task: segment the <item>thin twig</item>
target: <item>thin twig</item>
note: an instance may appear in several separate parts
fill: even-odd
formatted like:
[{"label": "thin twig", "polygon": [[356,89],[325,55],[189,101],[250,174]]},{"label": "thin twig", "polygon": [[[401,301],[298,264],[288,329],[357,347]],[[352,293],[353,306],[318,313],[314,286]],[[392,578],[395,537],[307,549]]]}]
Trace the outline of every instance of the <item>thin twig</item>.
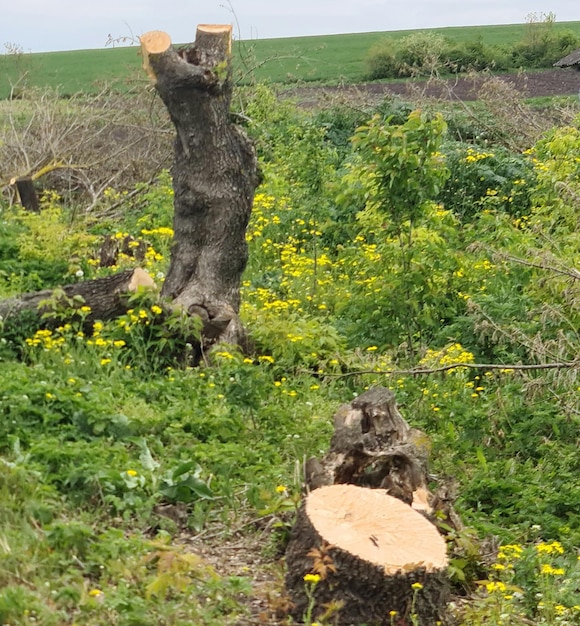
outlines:
[{"label": "thin twig", "polygon": [[525,371],[555,369],[571,369],[576,367],[580,367],[580,360],[576,360],[571,362],[562,362],[539,364],[503,364],[459,363],[451,364],[435,368],[416,368],[405,370],[365,370],[355,371],[339,374],[327,373],[323,377],[330,377],[341,378],[360,375],[383,375],[396,376],[409,375],[413,376],[418,375],[426,375],[438,373],[461,368],[479,369],[486,370]]},{"label": "thin twig", "polygon": [[580,272],[574,268],[570,269],[565,267],[564,269],[541,263],[532,262],[500,252],[495,252],[495,255],[501,258],[524,266],[547,270],[562,275],[572,278],[575,280],[580,280]]}]

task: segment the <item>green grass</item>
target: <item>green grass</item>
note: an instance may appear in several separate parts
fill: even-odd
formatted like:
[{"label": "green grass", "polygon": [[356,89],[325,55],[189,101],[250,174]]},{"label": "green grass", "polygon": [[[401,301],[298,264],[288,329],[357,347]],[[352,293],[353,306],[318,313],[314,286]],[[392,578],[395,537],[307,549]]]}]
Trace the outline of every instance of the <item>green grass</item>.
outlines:
[{"label": "green grass", "polygon": [[[564,269],[577,266],[577,164],[580,159],[580,127],[568,124],[537,144],[534,161],[524,154],[526,129],[538,120],[522,104],[517,150],[502,148],[502,137],[516,134],[481,101],[471,115],[445,110],[448,126],[413,116],[398,102],[380,113],[398,127],[378,129],[377,119],[358,131],[355,155],[349,137],[366,119],[351,109],[308,113],[279,101],[266,85],[256,85],[244,103],[265,179],[256,196],[248,232],[250,254],[243,284],[242,315],[255,349],[246,356],[224,345],[200,368],[179,366],[187,351],[170,319],[160,315],[155,294],[136,296],[131,314],[93,326],[66,312],[67,325],[39,334],[34,317],[0,323],[0,624],[50,626],[223,625],[258,622],[249,598],[269,596],[263,610],[280,609],[282,571],[275,571],[302,487],[301,461],[328,451],[335,410],[373,384],[392,387],[405,419],[429,436],[432,475],[457,482],[457,511],[469,527],[452,541],[452,575],[470,596],[459,604],[463,626],[498,624],[548,626],[578,623],[580,468],[577,446],[580,405],[578,370],[515,371],[506,364],[554,361],[573,362],[579,353],[580,295]],[[112,271],[94,266],[103,236],[145,238],[152,252],[143,263],[153,277],[167,272],[173,205],[171,181],[167,173],[114,217],[98,220],[118,197],[111,189],[89,221],[70,218],[70,204],[48,193],[41,214],[26,214],[0,205],[0,297],[73,281],[80,265],[87,279]],[[479,540],[491,534],[519,547],[504,548],[494,567],[480,559]],[[420,376],[407,368],[451,366],[453,370]],[[199,543],[218,554],[213,564],[197,558]],[[496,364],[498,369],[460,367],[475,362]],[[479,147],[458,141],[458,136],[482,142]],[[125,254],[119,270],[137,262]],[[429,192],[434,202],[412,203]],[[251,556],[237,550],[246,541]]]},{"label": "green grass", "polygon": [[[237,55],[236,66],[246,81],[253,75],[257,80],[275,83],[302,81],[337,82],[342,81],[355,82],[363,79],[366,55],[373,45],[387,38],[398,39],[416,31],[395,31],[287,38],[237,42],[235,49]],[[0,56],[0,98],[8,97],[12,85],[25,73],[24,83],[31,86],[59,88],[63,94],[72,94],[79,91],[94,92],[103,84],[107,83],[122,87],[136,80],[144,81],[138,47]],[[525,24],[442,28],[431,30],[457,41],[482,39],[484,43],[492,45],[511,45],[522,38],[526,28]],[[567,29],[580,36],[580,21],[556,23],[556,29]]]}]

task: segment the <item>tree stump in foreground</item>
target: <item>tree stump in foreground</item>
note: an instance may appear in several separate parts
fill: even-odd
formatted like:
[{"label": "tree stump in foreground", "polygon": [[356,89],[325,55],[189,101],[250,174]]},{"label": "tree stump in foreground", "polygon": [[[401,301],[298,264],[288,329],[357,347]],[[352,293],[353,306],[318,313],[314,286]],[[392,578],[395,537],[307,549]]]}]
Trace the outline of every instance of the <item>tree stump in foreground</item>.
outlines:
[{"label": "tree stump in foreground", "polygon": [[[446,544],[435,523],[440,518],[456,530],[462,527],[449,499],[429,491],[428,461],[430,442],[426,434],[410,426],[399,412],[394,392],[377,386],[365,392],[348,404],[341,406],[334,416],[334,432],[328,453],[321,459],[310,458],[305,465],[305,484],[307,495],[298,515],[286,553],[287,568],[286,587],[295,606],[294,617],[301,619],[310,602],[314,602],[315,618],[324,615],[324,605],[343,603],[336,623],[344,625],[379,625],[395,623],[399,626],[410,624],[411,614],[416,614],[415,623],[432,626],[444,616],[448,592]],[[310,573],[320,573],[323,579],[316,586],[311,600],[303,576]]]},{"label": "tree stump in foreground", "polygon": [[[389,496],[386,491],[342,484],[322,487],[308,494],[299,512],[286,553],[287,574],[286,587],[294,604],[293,617],[302,621],[312,600],[314,607],[311,620],[322,620],[326,610],[341,607],[330,623],[346,626],[384,626],[394,623],[401,626],[411,624],[411,615],[421,626],[433,626],[443,618],[448,597],[446,544],[436,528],[421,514],[400,500]],[[319,574],[320,580],[314,583],[303,580],[307,574]]]}]

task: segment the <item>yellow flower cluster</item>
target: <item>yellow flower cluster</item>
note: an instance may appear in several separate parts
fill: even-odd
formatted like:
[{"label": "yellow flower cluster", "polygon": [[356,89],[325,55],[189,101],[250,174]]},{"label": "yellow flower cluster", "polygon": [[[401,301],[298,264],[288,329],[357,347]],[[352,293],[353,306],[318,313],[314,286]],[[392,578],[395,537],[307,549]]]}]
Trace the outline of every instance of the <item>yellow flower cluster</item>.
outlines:
[{"label": "yellow flower cluster", "polygon": [[306,574],[303,578],[304,582],[312,584],[316,584],[321,581],[321,576],[318,574],[314,574],[308,573],[310,574]]},{"label": "yellow flower cluster", "polygon": [[[449,365],[468,363],[473,363],[475,359],[473,353],[466,351],[460,343],[456,343],[439,350],[428,349],[425,355],[418,364],[423,366],[438,367],[443,367]],[[455,371],[455,368],[448,371],[451,372]]]},{"label": "yellow flower cluster", "polygon": [[471,164],[494,156],[494,154],[492,153],[478,152],[471,147],[466,150],[465,162]]},{"label": "yellow flower cluster", "polygon": [[564,554],[564,549],[561,543],[557,541],[554,541],[550,543],[540,543],[536,545],[536,551],[540,554],[544,554],[553,555],[557,554],[561,555]]},{"label": "yellow flower cluster", "polygon": [[565,570],[562,568],[556,568],[549,564],[542,564],[540,570],[541,574],[555,576],[561,576],[565,574]]},{"label": "yellow flower cluster", "polygon": [[508,561],[515,560],[521,558],[523,552],[523,548],[517,544],[507,544],[500,547],[499,549],[497,558],[501,561]]},{"label": "yellow flower cluster", "polygon": [[55,336],[51,330],[47,329],[41,329],[36,331],[36,332],[32,338],[26,338],[25,342],[28,346],[35,347],[40,347],[47,351],[54,350],[59,350],[66,340],[63,336]]},{"label": "yellow flower cluster", "polygon": [[142,229],[141,234],[150,236],[151,235],[158,235],[164,237],[174,237],[174,230],[169,227],[159,227],[154,229]]}]

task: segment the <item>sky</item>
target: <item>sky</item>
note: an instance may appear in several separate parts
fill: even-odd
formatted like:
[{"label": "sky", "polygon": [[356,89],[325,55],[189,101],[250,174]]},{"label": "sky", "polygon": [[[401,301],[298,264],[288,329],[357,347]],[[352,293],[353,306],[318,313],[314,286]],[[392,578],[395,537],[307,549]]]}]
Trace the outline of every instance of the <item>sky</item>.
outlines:
[{"label": "sky", "polygon": [[114,40],[125,37],[135,39],[148,30],[165,30],[173,41],[182,43],[194,41],[197,23],[233,23],[236,39],[257,39],[330,34],[431,28],[435,27],[524,23],[528,14],[555,13],[557,21],[580,21],[580,0],[503,0],[416,0],[406,3],[396,0],[259,0],[136,0],[0,0],[0,53],[6,52],[8,44],[26,52],[38,52],[100,48],[105,48],[110,35]]}]

